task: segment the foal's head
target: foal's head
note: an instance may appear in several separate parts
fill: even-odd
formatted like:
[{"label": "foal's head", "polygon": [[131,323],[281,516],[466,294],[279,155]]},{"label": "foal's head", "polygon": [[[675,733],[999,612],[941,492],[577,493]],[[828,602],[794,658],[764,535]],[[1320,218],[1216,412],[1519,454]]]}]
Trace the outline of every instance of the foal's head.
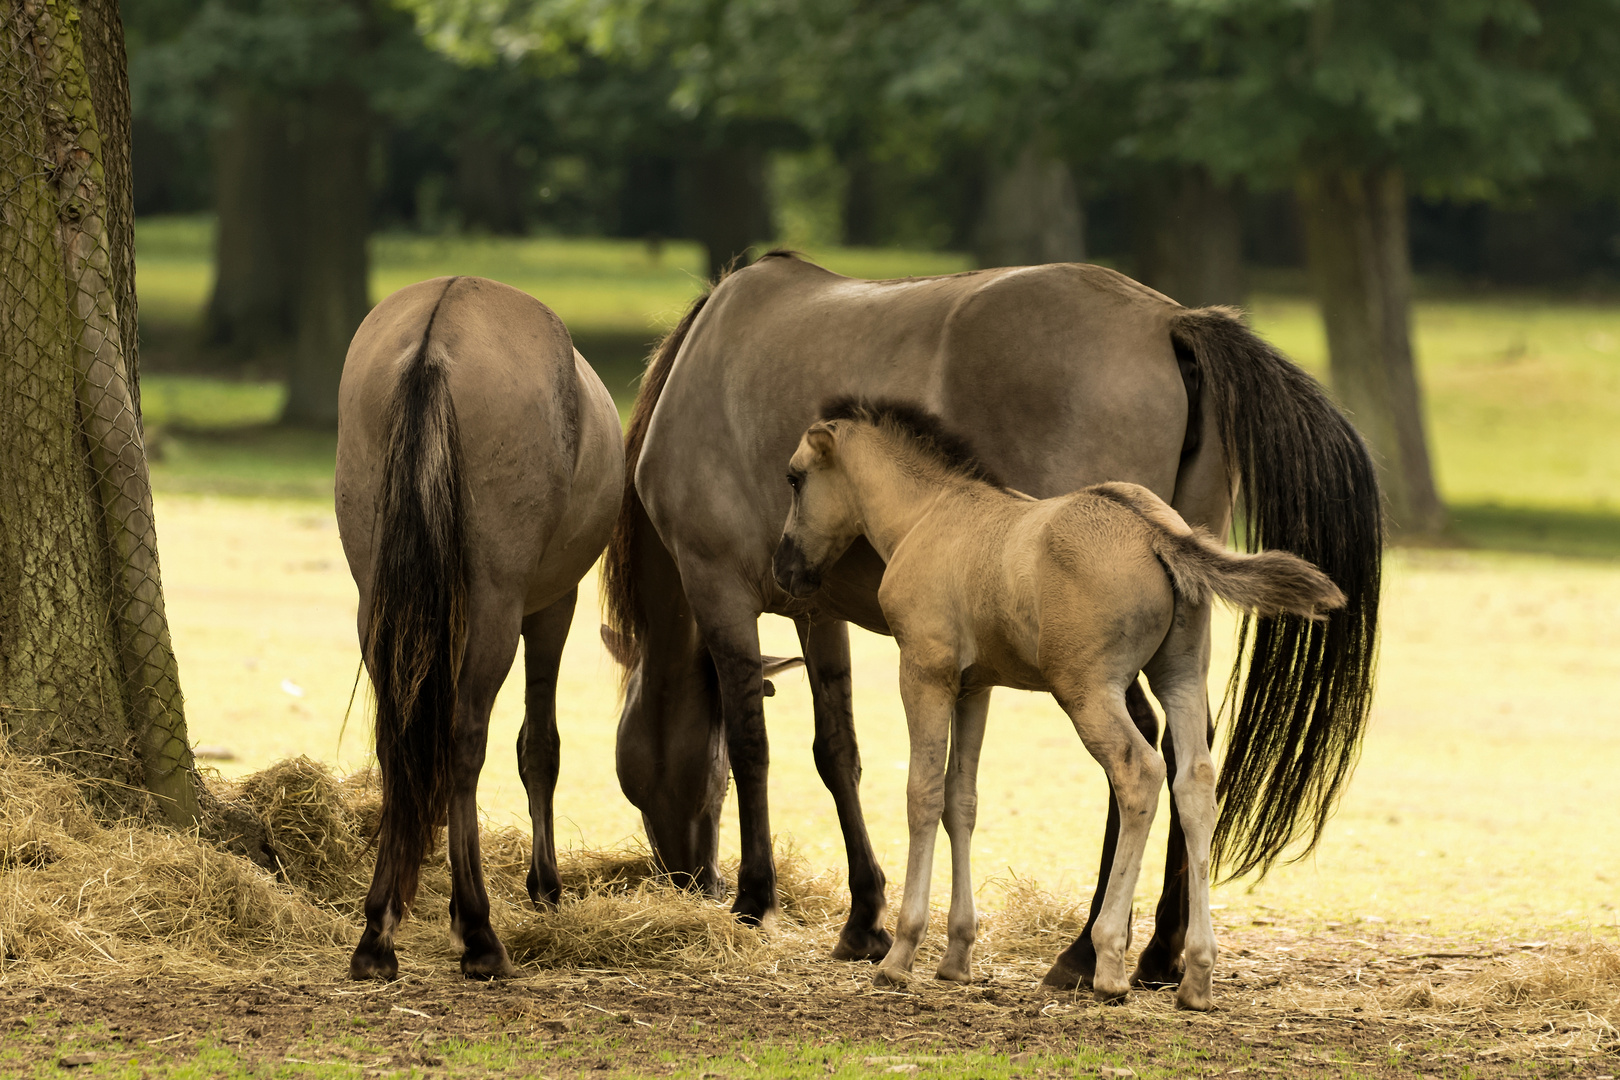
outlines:
[{"label": "foal's head", "polygon": [[839,430],[846,422],[821,420],[807,429],[788,465],[787,481],[793,494],[782,538],[773,560],[773,573],[779,586],[796,598],[808,597],[820,587],[823,573],[841,557],[861,532],[859,513],[849,479],[840,467]]}]

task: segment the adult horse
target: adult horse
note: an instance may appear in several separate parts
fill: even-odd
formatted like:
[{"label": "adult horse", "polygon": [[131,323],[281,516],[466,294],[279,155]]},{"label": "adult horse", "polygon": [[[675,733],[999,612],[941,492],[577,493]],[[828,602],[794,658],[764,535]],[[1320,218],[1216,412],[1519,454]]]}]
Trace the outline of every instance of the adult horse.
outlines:
[{"label": "adult horse", "polygon": [[610,397],[552,310],[517,289],[476,277],[450,277],[418,283],[393,294],[371,311],[351,343],[341,381],[336,483],[337,515],[344,548],[360,594],[357,630],[376,697],[376,746],[383,792],[374,877],[365,901],[366,928],[349,964],[351,978],[396,976],[394,933],[415,899],[420,863],[446,819],[452,876],[451,926],[463,949],[460,968],[469,978],[510,974],[509,956],[491,927],[479,852],[476,785],[484,759],[489,711],[523,637],[527,703],[517,748],[535,835],[526,886],[536,905],[560,899],[551,816],[559,749],[555,712],[556,677],[580,581],[605,547],[619,498],[623,466],[618,415]]},{"label": "adult horse", "polygon": [[[656,854],[670,870],[718,892],[717,837],[727,758],[737,785],[743,850],[734,910],[743,920],[767,922],[777,906],[765,787],[767,756],[756,617],[770,611],[796,620],[814,699],[816,764],[837,805],[849,862],[852,909],[834,956],[882,958],[891,943],[884,926],[883,874],[872,853],[857,797],[860,768],[851,714],[847,622],[888,633],[876,595],[884,567],[868,544],[856,542],[808,599],[790,598],[774,581],[770,563],[789,504],[784,466],[822,403],[840,396],[910,401],[971,436],[982,461],[1015,488],[1043,499],[1109,480],[1139,483],[1165,500],[1188,522],[1225,536],[1240,496],[1248,546],[1286,549],[1318,565],[1348,596],[1347,608],[1326,625],[1286,616],[1244,622],[1247,668],[1233,673],[1235,702],[1220,783],[1223,804],[1213,837],[1217,864],[1231,875],[1269,868],[1296,838],[1315,843],[1356,755],[1371,694],[1382,537],[1376,470],[1359,436],[1316,383],[1223,309],[1190,310],[1104,267],[1063,264],[891,281],[850,280],[792,256],[774,255],[730,276],[696,304],[652,356],[627,434],[625,496],[605,565],[610,645],[629,671],[617,745],[620,786],[643,813]],[[1171,842],[1156,928],[1132,978],[1146,984],[1178,981],[1185,924],[1184,840],[1172,805]],[[1087,984],[1096,963],[1088,927],[1046,976],[1054,986]],[[1198,671],[1209,669],[1209,603],[1178,608],[1178,637],[1197,650]],[[1118,801],[1113,799],[1092,918],[1100,907],[1118,833]],[[1127,705],[1150,744],[1158,744],[1157,718],[1135,684]],[[1174,775],[1176,746],[1167,739],[1164,754]],[[987,707],[979,696],[959,707]]]}]

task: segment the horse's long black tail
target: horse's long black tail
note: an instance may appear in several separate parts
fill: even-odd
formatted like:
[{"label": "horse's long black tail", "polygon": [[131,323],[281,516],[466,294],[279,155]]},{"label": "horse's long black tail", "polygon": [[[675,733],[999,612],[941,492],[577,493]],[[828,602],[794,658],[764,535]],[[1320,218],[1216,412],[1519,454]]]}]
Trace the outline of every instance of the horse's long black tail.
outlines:
[{"label": "horse's long black tail", "polygon": [[376,748],[383,790],[378,840],[378,886],[393,881],[398,912],[402,917],[414,900],[421,863],[447,813],[452,778],[452,751],[459,672],[467,634],[468,603],[461,449],[443,354],[430,344],[431,318],[419,349],[403,370],[390,405],[388,444],[378,502],[371,587],[364,655],[376,694]]},{"label": "horse's long black tail", "polygon": [[1293,615],[1243,618],[1239,654],[1247,647],[1247,662],[1236,665],[1226,691],[1231,718],[1218,789],[1222,804],[1214,835],[1214,859],[1226,877],[1267,871],[1291,844],[1303,837],[1302,857],[1314,847],[1357,758],[1372,697],[1383,536],[1381,500],[1375,466],[1360,436],[1317,382],[1244,326],[1233,310],[1206,308],[1172,315],[1170,330],[1177,352],[1195,363],[1215,414],[1229,468],[1239,483],[1247,548],[1288,550],[1318,566],[1344,592],[1348,603],[1322,623]]}]

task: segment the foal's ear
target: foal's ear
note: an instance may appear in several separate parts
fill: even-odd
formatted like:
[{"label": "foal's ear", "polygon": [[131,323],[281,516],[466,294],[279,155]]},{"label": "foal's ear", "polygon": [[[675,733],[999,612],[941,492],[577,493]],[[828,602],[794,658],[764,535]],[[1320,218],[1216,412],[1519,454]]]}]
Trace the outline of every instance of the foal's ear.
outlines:
[{"label": "foal's ear", "polygon": [[835,442],[831,426],[824,422],[818,422],[807,431],[805,436],[807,443],[818,459],[831,458],[835,448]]}]

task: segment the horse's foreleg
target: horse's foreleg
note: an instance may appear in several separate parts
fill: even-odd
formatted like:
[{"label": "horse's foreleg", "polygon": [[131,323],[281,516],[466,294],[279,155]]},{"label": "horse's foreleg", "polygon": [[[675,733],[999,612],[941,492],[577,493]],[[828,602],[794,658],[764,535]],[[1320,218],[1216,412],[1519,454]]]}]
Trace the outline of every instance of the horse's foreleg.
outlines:
[{"label": "horse's foreleg", "polygon": [[952,864],[952,891],[948,925],[948,948],[936,971],[937,978],[958,982],[971,982],[971,959],[978,926],[971,869],[971,841],[976,819],[977,798],[976,780],[990,697],[988,689],[960,699],[956,705],[945,785],[944,826],[951,846]]},{"label": "horse's foreleg", "polygon": [[1174,628],[1146,669],[1150,683],[1166,710],[1169,743],[1176,749],[1172,771],[1172,801],[1185,830],[1185,870],[1181,887],[1187,903],[1181,920],[1185,929],[1185,969],[1178,986],[1177,1005],[1205,1011],[1211,1007],[1211,978],[1217,951],[1210,909],[1210,843],[1216,818],[1215,771],[1209,748],[1209,722],[1207,696],[1208,633],[1208,606],[1198,611],[1178,611]]},{"label": "horse's foreleg", "polygon": [[[1091,987],[1096,964],[1096,952],[1092,938],[1093,929],[1103,904],[1118,842],[1120,817],[1118,801],[1110,784],[1109,802],[1099,869],[1087,920],[1077,938],[1058,958],[1043,980],[1044,985],[1069,990]],[[1151,746],[1159,743],[1158,720],[1140,684],[1133,680],[1127,688],[1125,699],[1126,708],[1137,730]],[[1172,824],[1173,841],[1179,838]],[[1127,947],[1129,943],[1129,928],[1127,928]]]},{"label": "horse's foreleg", "polygon": [[777,909],[776,880],[770,828],[767,785],[769,754],[763,711],[763,678],[758,638],[757,614],[717,628],[705,627],[705,635],[715,666],[719,686],[727,749],[737,791],[740,826],[741,853],[736,896],[732,910],[744,923],[765,926],[774,920]]},{"label": "horse's foreleg", "polygon": [[505,949],[489,923],[490,905],[482,871],[476,796],[479,776],[485,759],[490,708],[515,656],[520,626],[515,610],[510,618],[480,615],[476,597],[469,620],[469,634],[459,685],[452,759],[452,780],[448,816],[448,847],[452,887],[450,905],[451,932],[463,950],[460,967],[468,978],[488,978],[514,974]]},{"label": "horse's foreleg", "polygon": [[796,621],[812,692],[815,727],[813,754],[818,773],[834,799],[846,849],[851,903],[850,915],[831,956],[838,960],[881,960],[894,941],[884,926],[886,912],[885,877],[873,851],[860,802],[861,761],[854,728],[848,626],[842,621],[811,624],[806,618]]},{"label": "horse's foreleg", "polygon": [[936,838],[945,803],[945,773],[957,687],[955,662],[924,667],[901,655],[900,692],[906,712],[910,744],[907,796],[909,839],[907,871],[894,943],[873,978],[877,983],[899,985],[909,981],[916,951],[928,924],[930,882]]},{"label": "horse's foreleg", "polygon": [[561,897],[553,824],[553,797],[559,770],[560,741],[556,720],[556,688],[562,653],[577,601],[577,588],[547,608],[526,617],[522,624],[525,665],[525,717],[517,741],[519,772],[526,791],[533,832],[533,846],[526,882],[529,898],[537,907],[557,905]]},{"label": "horse's foreleg", "polygon": [[1130,987],[1124,969],[1124,955],[1128,942],[1132,900],[1147,837],[1165,776],[1164,762],[1138,731],[1125,706],[1123,688],[1098,686],[1060,699],[1088,750],[1103,766],[1119,805],[1119,837],[1102,904],[1091,931],[1097,955],[1092,987],[1098,1000],[1113,1000],[1124,996]]}]

